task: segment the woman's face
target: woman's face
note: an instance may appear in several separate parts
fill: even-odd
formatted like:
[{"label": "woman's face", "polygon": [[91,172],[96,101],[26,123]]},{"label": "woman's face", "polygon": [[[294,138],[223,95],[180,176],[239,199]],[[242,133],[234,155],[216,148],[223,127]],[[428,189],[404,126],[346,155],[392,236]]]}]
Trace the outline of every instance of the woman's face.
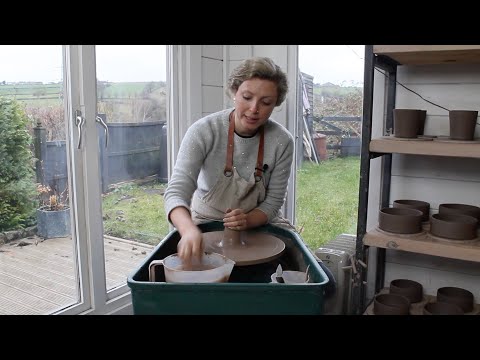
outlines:
[{"label": "woman's face", "polygon": [[243,82],[239,87],[237,91],[234,95],[235,111],[235,130],[239,135],[248,136],[254,135],[257,131],[259,127],[263,125],[269,118],[275,106],[277,100],[278,92],[276,83],[272,81],[258,78],[253,78]]}]

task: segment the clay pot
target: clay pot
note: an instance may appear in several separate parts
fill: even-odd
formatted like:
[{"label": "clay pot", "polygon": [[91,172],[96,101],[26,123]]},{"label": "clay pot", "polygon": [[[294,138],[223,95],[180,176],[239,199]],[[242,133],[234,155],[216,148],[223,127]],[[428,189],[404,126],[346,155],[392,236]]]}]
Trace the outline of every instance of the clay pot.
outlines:
[{"label": "clay pot", "polygon": [[419,133],[422,120],[422,116],[421,110],[415,109],[393,109],[394,131],[394,136],[401,138],[417,138]]},{"label": "clay pot", "polygon": [[390,291],[389,289],[390,294],[393,294],[405,296],[412,303],[420,302],[423,298],[423,288],[421,284],[415,281],[406,279],[395,279],[390,282]]},{"label": "clay pot", "polygon": [[428,303],[424,306],[423,310],[423,314],[426,315],[462,315],[465,313],[464,312],[461,307],[457,305],[449,303],[441,302],[434,302],[432,303]]},{"label": "clay pot", "polygon": [[430,232],[432,235],[455,240],[470,240],[477,237],[477,230],[478,220],[471,216],[460,214],[442,214],[438,213],[431,216],[431,221]]},{"label": "clay pot", "polygon": [[395,200],[393,203],[393,207],[396,208],[407,208],[414,209],[422,211],[423,214],[422,221],[427,221],[429,220],[430,212],[430,204],[427,202],[422,201],[418,200]]},{"label": "clay pot", "polygon": [[465,289],[456,287],[442,287],[437,290],[437,302],[443,302],[453,304],[458,306],[466,313],[473,311],[474,302],[474,298],[473,294],[469,291]]},{"label": "clay pot", "polygon": [[450,134],[450,139],[457,140],[465,140],[469,141],[474,139],[475,128],[478,115],[478,111],[460,110],[449,110]]},{"label": "clay pot", "polygon": [[422,232],[422,220],[423,214],[420,210],[405,208],[382,208],[379,213],[379,228],[385,231],[402,234],[412,234]]},{"label": "clay pot", "polygon": [[418,135],[424,135],[424,130],[426,118],[427,111],[425,110],[420,110],[420,119],[419,126]]},{"label": "clay pot", "polygon": [[380,294],[374,297],[374,311],[375,315],[409,315],[410,301],[405,297],[400,295],[394,294]]},{"label": "clay pot", "polygon": [[478,220],[480,221],[480,208],[476,206],[464,204],[446,203],[444,204],[440,204],[439,207],[439,213],[442,214],[459,214],[468,215],[474,217]]}]

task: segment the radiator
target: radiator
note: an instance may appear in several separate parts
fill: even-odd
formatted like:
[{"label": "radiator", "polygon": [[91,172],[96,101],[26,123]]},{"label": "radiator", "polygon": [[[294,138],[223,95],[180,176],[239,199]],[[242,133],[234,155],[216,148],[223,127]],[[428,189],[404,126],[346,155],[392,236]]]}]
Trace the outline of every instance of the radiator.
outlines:
[{"label": "radiator", "polygon": [[331,315],[347,315],[353,313],[351,306],[352,287],[353,281],[352,260],[355,256],[356,240],[356,235],[342,234],[336,238],[327,243],[322,247],[318,248],[314,253],[331,271],[336,281],[337,285],[336,294],[326,300],[324,314]]}]

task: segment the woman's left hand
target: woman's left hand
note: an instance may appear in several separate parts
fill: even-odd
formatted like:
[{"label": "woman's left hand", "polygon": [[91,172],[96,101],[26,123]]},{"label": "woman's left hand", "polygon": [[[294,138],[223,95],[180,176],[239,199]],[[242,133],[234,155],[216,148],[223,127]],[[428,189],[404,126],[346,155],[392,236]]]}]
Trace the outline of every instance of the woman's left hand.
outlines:
[{"label": "woman's left hand", "polygon": [[223,220],[224,222],[224,226],[230,229],[235,230],[245,230],[248,228],[247,219],[247,215],[242,209],[238,208],[239,209],[227,209]]}]

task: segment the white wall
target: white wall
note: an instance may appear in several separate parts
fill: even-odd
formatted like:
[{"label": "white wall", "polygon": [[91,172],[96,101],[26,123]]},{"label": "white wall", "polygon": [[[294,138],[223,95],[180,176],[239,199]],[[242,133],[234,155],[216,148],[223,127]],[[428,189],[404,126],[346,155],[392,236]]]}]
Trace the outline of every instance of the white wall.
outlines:
[{"label": "white wall", "polygon": [[[431,203],[431,213],[438,213],[438,204],[452,202],[480,206],[480,159],[470,159],[393,154],[390,198],[390,206],[395,199],[417,199]],[[479,94],[480,90],[480,65],[446,65],[398,66],[397,81],[431,101],[448,109],[469,110],[480,110]],[[438,288],[444,286],[454,286],[466,288],[474,294],[476,301],[480,303],[480,264],[476,263],[404,252],[388,250],[385,278],[385,286],[389,285],[390,281],[396,278],[407,278],[421,282],[427,294],[435,295]],[[448,112],[429,103],[397,84],[396,101],[396,108],[417,108],[428,110],[424,134],[435,135],[449,135]],[[373,201],[369,205],[367,230],[377,225],[379,204],[377,195],[371,194]],[[380,169],[372,169],[370,191],[380,192]],[[381,129],[382,115],[374,111],[374,130]],[[384,100],[383,94],[375,92],[374,103],[378,107],[382,108]],[[480,126],[476,127],[476,137],[480,137]],[[376,78],[384,76],[375,71]],[[369,285],[373,281],[369,275]]]}]

